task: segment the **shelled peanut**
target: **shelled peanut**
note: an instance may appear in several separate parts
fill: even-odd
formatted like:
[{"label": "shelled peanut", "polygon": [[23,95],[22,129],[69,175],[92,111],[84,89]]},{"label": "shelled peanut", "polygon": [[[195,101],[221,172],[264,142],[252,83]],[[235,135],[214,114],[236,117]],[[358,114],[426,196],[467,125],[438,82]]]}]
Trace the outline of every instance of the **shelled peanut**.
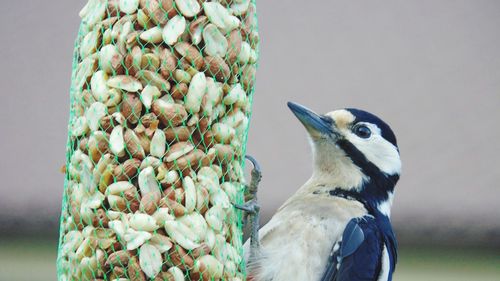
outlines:
[{"label": "shelled peanut", "polygon": [[241,167],[249,118],[257,57],[258,37],[255,19],[255,4],[249,0],[201,1],[193,0],[90,0],[81,12],[82,24],[75,56],[75,68],[73,76],[69,147],[59,255],[59,280],[243,280],[241,230],[239,217],[232,204],[243,201],[243,173]]}]

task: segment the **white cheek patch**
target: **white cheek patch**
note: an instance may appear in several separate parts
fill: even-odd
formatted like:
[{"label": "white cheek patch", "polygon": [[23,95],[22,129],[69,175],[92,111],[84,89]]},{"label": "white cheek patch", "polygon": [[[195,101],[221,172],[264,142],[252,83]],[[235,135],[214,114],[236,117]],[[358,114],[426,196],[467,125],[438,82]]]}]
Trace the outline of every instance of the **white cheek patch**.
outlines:
[{"label": "white cheek patch", "polygon": [[372,124],[366,124],[372,131],[372,136],[367,139],[363,139],[348,131],[344,131],[346,139],[354,145],[358,150],[362,152],[367,159],[375,165],[383,172],[389,175],[401,174],[401,164],[399,152],[394,145],[383,138],[380,134],[380,129]]}]

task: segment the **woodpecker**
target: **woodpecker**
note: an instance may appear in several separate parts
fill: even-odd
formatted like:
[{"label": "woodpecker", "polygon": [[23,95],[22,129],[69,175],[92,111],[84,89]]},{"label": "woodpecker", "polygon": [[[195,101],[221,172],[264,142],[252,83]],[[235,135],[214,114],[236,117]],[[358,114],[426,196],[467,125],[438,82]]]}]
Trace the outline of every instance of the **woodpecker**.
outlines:
[{"label": "woodpecker", "polygon": [[[313,170],[311,178],[291,197],[281,206],[268,223],[252,235],[251,239],[245,243],[248,279],[254,281],[390,281],[394,272],[397,260],[397,242],[391,225],[390,214],[395,186],[400,176],[401,166],[400,154],[395,135],[389,126],[377,116],[362,110],[351,108],[336,110],[321,116],[298,104],[289,101],[288,106],[304,126],[308,133],[313,153]],[[256,199],[241,208],[254,215],[259,214]]]}]

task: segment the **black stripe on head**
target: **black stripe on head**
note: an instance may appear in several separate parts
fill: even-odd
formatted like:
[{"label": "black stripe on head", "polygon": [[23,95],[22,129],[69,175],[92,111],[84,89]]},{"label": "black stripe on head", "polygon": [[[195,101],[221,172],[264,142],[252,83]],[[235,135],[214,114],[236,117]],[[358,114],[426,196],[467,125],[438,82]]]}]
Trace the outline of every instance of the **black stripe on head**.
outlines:
[{"label": "black stripe on head", "polygon": [[368,160],[362,152],[355,147],[352,143],[345,139],[338,139],[337,144],[346,154],[353,162],[357,166],[362,169],[364,174],[371,177],[377,175],[382,174],[379,168]]},{"label": "black stripe on head", "polygon": [[388,199],[388,192],[393,192],[396,184],[399,179],[399,175],[388,175],[383,172],[375,165],[368,160],[361,151],[356,148],[352,143],[345,139],[341,139],[337,141],[337,145],[342,149],[355,165],[359,167],[366,176],[370,179],[363,184],[363,189],[360,194],[375,208],[376,204],[377,204]]},{"label": "black stripe on head", "polygon": [[375,115],[365,111],[353,108],[346,108],[346,110],[353,114],[355,117],[354,123],[363,122],[371,123],[376,125],[380,128],[382,137],[388,141],[392,144],[397,148],[397,142],[396,137],[389,125]]}]

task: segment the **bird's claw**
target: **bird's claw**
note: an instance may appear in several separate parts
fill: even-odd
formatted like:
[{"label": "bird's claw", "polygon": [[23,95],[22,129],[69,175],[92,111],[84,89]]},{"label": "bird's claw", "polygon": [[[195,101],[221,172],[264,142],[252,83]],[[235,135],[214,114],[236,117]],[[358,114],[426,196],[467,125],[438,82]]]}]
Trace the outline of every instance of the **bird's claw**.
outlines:
[{"label": "bird's claw", "polygon": [[248,196],[249,200],[244,203],[243,205],[235,204],[234,207],[241,210],[245,211],[244,220],[244,224],[246,225],[248,220],[251,225],[250,243],[252,252],[258,250],[259,246],[260,246],[258,233],[260,228],[260,207],[258,203],[257,196],[258,186],[262,177],[260,166],[256,160],[251,156],[247,155],[246,158],[252,163],[253,167],[251,173],[251,178],[250,182],[246,187],[246,192]]},{"label": "bird's claw", "polygon": [[242,210],[249,214],[254,214],[259,211],[258,210],[259,206],[255,203],[254,203],[255,201],[251,200],[253,201],[248,202],[243,205],[235,204],[234,207],[240,210]]},{"label": "bird's claw", "polygon": [[252,197],[253,195],[256,199],[256,195],[258,190],[258,186],[262,178],[262,174],[261,169],[259,164],[254,157],[247,155],[244,157],[249,160],[252,163],[253,167],[251,173],[251,180],[249,185],[247,185],[247,190]]}]

